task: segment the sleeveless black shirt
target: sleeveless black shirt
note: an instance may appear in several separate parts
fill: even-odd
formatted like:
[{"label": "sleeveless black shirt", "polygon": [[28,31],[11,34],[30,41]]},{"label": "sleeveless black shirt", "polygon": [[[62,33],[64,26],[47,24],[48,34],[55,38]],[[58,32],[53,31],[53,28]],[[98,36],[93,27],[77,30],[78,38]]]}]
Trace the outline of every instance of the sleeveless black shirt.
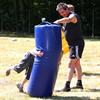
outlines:
[{"label": "sleeveless black shirt", "polygon": [[[76,13],[73,12],[73,13],[76,17],[77,19],[77,23],[73,23],[71,22],[66,24],[65,27],[65,37],[69,45],[77,45],[82,43],[83,41],[82,32],[81,25],[81,21],[79,17]],[[72,14],[71,12],[69,15]]]}]

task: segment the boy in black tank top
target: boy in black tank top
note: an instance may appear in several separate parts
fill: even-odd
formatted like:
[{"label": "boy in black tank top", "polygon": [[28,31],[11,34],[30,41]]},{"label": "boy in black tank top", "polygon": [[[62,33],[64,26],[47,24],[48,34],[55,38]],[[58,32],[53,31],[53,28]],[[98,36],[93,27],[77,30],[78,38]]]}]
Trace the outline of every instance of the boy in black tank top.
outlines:
[{"label": "boy in black tank top", "polygon": [[70,59],[68,67],[68,75],[66,83],[64,89],[63,87],[63,91],[69,91],[71,90],[70,86],[70,82],[71,82],[73,75],[75,69],[77,73],[77,80],[76,87],[82,89],[83,89],[82,80],[82,70],[80,62],[80,59],[82,56],[83,51],[84,47],[84,40],[82,36],[81,27],[81,22],[79,17],[76,13],[72,12],[68,9],[68,7],[66,3],[59,3],[57,6],[56,10],[58,11],[58,12],[63,18],[60,19],[55,21],[54,23],[58,23],[65,24],[65,37],[67,41],[68,42],[70,55],[69,54],[70,58]]}]

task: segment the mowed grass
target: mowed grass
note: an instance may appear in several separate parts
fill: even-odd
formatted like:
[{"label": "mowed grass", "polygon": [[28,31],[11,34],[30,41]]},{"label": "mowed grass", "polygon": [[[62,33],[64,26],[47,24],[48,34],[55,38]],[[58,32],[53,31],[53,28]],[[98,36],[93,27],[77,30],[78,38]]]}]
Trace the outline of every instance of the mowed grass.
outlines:
[{"label": "mowed grass", "polygon": [[[29,96],[29,95],[21,93],[20,94],[18,90],[16,87],[16,83],[19,82],[25,77],[24,72],[24,70],[22,73],[18,74],[16,72],[12,72],[10,76],[6,77],[5,74],[6,69],[9,68],[10,65],[14,65],[18,63],[27,51],[33,48],[34,46],[34,38],[26,38],[8,37],[0,37],[0,76],[0,100],[39,100],[100,100],[100,40],[96,40],[90,39],[85,40],[85,47],[83,55],[83,57],[81,60],[82,67],[83,73],[83,82],[84,88],[83,92],[77,89],[72,89],[71,92],[56,92],[56,90],[61,89],[63,88],[66,80],[67,73],[68,55],[69,54],[64,55],[62,59],[61,64],[59,67],[58,77],[57,78],[54,91],[53,94],[53,96],[49,98],[34,98]],[[76,83],[76,77],[74,74],[74,76],[71,83],[72,88]],[[27,90],[27,83],[24,89],[26,92]]]}]

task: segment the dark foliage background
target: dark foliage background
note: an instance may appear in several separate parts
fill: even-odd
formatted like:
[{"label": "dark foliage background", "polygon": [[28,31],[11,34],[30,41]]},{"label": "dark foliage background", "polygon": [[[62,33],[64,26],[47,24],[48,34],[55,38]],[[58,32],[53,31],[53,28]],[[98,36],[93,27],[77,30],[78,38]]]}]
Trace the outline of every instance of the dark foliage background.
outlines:
[{"label": "dark foliage background", "polygon": [[18,34],[21,33],[26,33],[30,34],[33,33],[33,29],[34,25],[41,23],[41,18],[45,17],[49,22],[52,22],[58,18],[60,18],[60,17],[56,11],[56,5],[60,2],[64,2],[73,4],[75,7],[75,11],[81,16],[82,22],[82,26],[84,35],[93,36],[100,36],[99,28],[100,24],[100,0],[0,0],[0,29],[1,33],[4,32],[14,32]]}]

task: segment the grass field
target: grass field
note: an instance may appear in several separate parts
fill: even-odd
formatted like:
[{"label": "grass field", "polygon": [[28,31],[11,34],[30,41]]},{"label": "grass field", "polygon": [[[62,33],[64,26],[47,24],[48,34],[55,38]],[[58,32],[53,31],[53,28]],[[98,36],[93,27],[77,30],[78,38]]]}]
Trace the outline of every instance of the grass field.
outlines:
[{"label": "grass field", "polygon": [[[64,84],[66,80],[67,71],[68,55],[68,54],[63,56],[61,64],[59,67],[59,70],[57,79],[54,90],[53,95],[51,98],[33,98],[27,95],[28,94],[19,93],[18,89],[16,87],[16,83],[20,81],[24,78],[24,72],[17,74],[16,72],[12,72],[11,75],[11,76],[6,77],[5,74],[5,70],[11,65],[17,64],[23,56],[25,52],[34,47],[34,39],[32,38],[26,38],[8,37],[0,37],[0,100],[37,100],[100,100],[100,40],[86,39],[85,42],[85,47],[82,60],[81,61],[83,72],[83,82],[84,88],[83,92],[80,91],[76,89],[72,89],[72,91],[67,93],[65,92],[56,92],[55,90],[63,88]],[[76,78],[75,75],[74,75],[71,86],[75,86],[76,82]],[[27,90],[27,85],[26,83],[26,88],[23,90]]]}]

